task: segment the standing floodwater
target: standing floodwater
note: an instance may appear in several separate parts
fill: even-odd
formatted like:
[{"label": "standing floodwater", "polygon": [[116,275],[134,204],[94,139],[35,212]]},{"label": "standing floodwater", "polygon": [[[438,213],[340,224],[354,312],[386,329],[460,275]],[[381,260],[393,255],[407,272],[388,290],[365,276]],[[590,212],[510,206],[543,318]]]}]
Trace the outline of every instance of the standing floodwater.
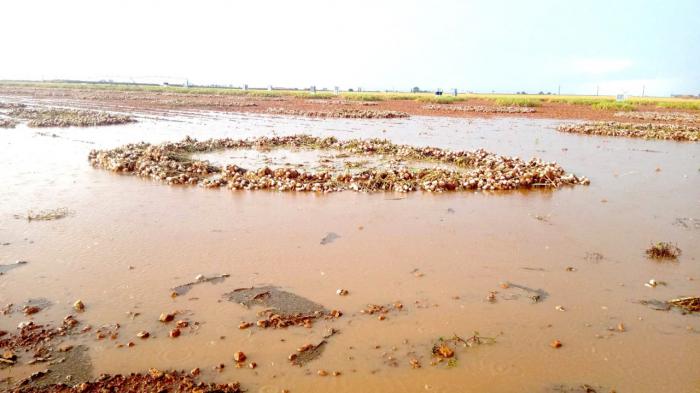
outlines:
[{"label": "standing floodwater", "polygon": [[[89,363],[94,374],[201,368],[201,378],[220,382],[239,381],[248,391],[279,392],[436,391],[542,392],[575,391],[585,385],[597,391],[650,391],[649,386],[664,386],[667,391],[689,392],[698,387],[697,365],[700,361],[700,322],[697,315],[655,310],[654,303],[699,294],[700,218],[700,149],[693,143],[585,136],[556,132],[558,121],[530,119],[470,119],[419,117],[383,120],[312,119],[199,112],[174,112],[137,117],[138,123],[105,127],[32,129],[22,125],[0,132],[0,265],[0,301],[14,304],[0,319],[0,330],[13,331],[25,320],[59,327],[70,313],[91,331],[67,336],[63,343],[88,348],[71,359]],[[461,150],[483,148],[496,154],[555,161],[568,171],[589,177],[591,185],[514,191],[441,193],[288,193],[203,188],[165,183],[96,169],[88,163],[88,152],[139,142],[159,143],[184,139],[233,138],[298,134],[347,139],[387,138],[393,143]],[[214,163],[252,166],[274,162],[316,168],[324,164],[325,154],[279,150],[264,153],[227,151],[200,155]],[[48,367],[49,360],[26,364],[30,358],[21,353],[22,363],[0,369],[0,378],[15,381]],[[683,252],[675,259],[661,262],[647,257],[645,250],[658,241],[670,241]],[[301,317],[274,310],[277,291],[298,302]],[[65,209],[71,214],[48,220],[26,220],[27,212]],[[49,299],[51,306],[29,314],[22,310],[33,298]],[[229,295],[238,293],[252,287],[249,299]],[[86,305],[81,313],[72,308],[78,298]],[[245,353],[244,361],[233,361],[235,352]]]}]

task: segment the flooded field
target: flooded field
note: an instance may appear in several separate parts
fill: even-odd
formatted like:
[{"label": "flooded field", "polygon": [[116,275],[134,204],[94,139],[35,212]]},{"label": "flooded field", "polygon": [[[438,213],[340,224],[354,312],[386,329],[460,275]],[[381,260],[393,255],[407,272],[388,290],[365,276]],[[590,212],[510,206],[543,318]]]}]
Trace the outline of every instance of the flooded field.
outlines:
[{"label": "flooded field", "polygon": [[[78,378],[77,368],[92,375],[200,368],[203,381],[238,382],[250,392],[586,392],[586,386],[596,392],[700,392],[700,315],[656,310],[653,302],[700,295],[700,151],[698,143],[578,135],[556,132],[562,121],[512,118],[476,119],[413,116],[405,119],[311,119],[252,114],[164,111],[132,113],[137,123],[101,127],[32,129],[23,124],[0,132],[0,265],[0,307],[12,303],[14,311],[0,316],[0,330],[14,332],[23,321],[59,326],[70,313],[91,332],[66,336],[62,343],[87,348],[70,373]],[[286,193],[177,186],[92,168],[87,159],[90,151],[139,142],[158,143],[193,138],[240,138],[295,134],[352,138],[387,138],[394,143],[462,150],[486,149],[492,153],[555,161],[570,172],[587,176],[592,184],[543,190],[441,193]],[[322,166],[325,153],[288,151],[228,151],[198,155],[220,166],[230,162],[254,168],[262,163],[288,163],[314,168]],[[328,316],[284,328],[258,327],[259,311],[272,307],[279,290],[286,302]],[[27,366],[32,354],[19,353],[19,363],[0,367],[0,388],[7,389],[32,373],[49,367],[44,361]],[[645,250],[658,241],[673,242],[682,252],[674,261],[648,259]],[[27,213],[63,209],[59,219],[27,220]],[[252,287],[274,288],[243,299],[234,290]],[[289,359],[308,353],[310,359],[295,366]],[[185,321],[175,339],[170,336],[177,320]],[[160,314],[175,313],[172,323],[159,322]],[[247,359],[236,368],[234,353],[243,352]],[[40,311],[27,315],[21,310],[37,303]],[[454,354],[433,354],[445,343]],[[75,301],[82,300],[85,311],[75,312]],[[242,321],[253,325],[241,330]]]}]

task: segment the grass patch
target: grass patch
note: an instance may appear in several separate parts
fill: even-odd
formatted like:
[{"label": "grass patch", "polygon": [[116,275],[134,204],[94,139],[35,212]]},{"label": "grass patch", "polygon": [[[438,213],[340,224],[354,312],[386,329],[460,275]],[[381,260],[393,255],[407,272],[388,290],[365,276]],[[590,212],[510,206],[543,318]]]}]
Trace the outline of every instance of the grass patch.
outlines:
[{"label": "grass patch", "polygon": [[463,96],[448,96],[422,95],[414,99],[417,101],[426,103],[441,104],[451,104],[457,102],[461,102],[467,100],[467,98]]},{"label": "grass patch", "polygon": [[386,99],[386,96],[378,94],[360,93],[342,93],[341,96],[345,99],[355,101],[382,101]]},{"label": "grass patch", "polygon": [[596,110],[605,110],[626,111],[624,112],[631,111],[636,111],[637,107],[630,103],[625,101],[621,102],[613,101],[605,101],[592,104],[591,107]]},{"label": "grass patch", "polygon": [[700,110],[700,101],[667,101],[663,102],[660,102],[656,105],[660,108],[676,109],[685,110]]},{"label": "grass patch", "polygon": [[572,105],[592,105],[600,103],[615,102],[615,98],[605,97],[586,97],[564,96],[560,96],[556,97],[552,97],[547,99],[548,102],[555,103],[562,103]]},{"label": "grass patch", "polygon": [[495,104],[499,106],[520,107],[537,107],[541,106],[541,102],[539,99],[529,98],[520,98],[513,97],[509,98],[499,98],[495,99]]}]

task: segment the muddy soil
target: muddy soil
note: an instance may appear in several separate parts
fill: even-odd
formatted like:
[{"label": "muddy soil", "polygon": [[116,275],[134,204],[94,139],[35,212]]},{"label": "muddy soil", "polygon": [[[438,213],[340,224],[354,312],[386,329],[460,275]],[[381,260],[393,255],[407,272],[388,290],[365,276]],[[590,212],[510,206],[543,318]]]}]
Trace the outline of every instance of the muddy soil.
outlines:
[{"label": "muddy soil", "polygon": [[[341,111],[351,107],[365,109],[371,104],[372,111],[391,111],[404,112],[411,115],[477,118],[510,117],[550,119],[574,119],[604,121],[620,120],[615,116],[616,110],[596,110],[587,105],[574,105],[545,102],[532,113],[495,113],[432,109],[434,106],[411,100],[394,100],[374,102],[354,102],[342,100],[318,100],[289,97],[249,97],[208,94],[198,94],[115,91],[86,89],[27,87],[0,85],[0,95],[13,99],[30,99],[50,103],[61,103],[86,108],[130,111],[193,110],[204,110],[255,113],[266,113],[270,110],[290,111],[290,113],[309,112],[323,112],[333,109]],[[479,99],[471,99],[451,105],[467,107],[494,107],[494,101]],[[674,115],[678,110],[658,108],[652,105],[639,105],[639,112],[669,113]],[[670,118],[662,116],[651,119],[682,124],[696,121],[688,117]],[[630,118],[625,121],[638,122],[646,122],[647,118]]]}]

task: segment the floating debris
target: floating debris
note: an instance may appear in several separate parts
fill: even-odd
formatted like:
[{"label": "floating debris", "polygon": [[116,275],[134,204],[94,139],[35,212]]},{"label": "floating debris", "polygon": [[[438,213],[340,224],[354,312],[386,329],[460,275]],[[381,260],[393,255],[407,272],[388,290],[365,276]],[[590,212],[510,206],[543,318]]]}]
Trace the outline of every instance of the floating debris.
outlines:
[{"label": "floating debris", "polygon": [[658,259],[676,259],[681,254],[681,250],[674,244],[667,242],[659,242],[651,245],[646,251],[646,255],[651,258]]},{"label": "floating debris", "polygon": [[[405,192],[421,190],[434,192],[476,190],[508,190],[539,187],[556,188],[565,185],[590,184],[588,178],[567,174],[558,164],[534,159],[524,161],[516,157],[499,156],[482,150],[470,151],[450,151],[437,148],[399,145],[381,139],[340,141],[333,137],[323,138],[303,135],[280,137],[261,137],[247,140],[215,139],[199,142],[189,137],[180,142],[155,145],[145,143],[131,144],[111,150],[91,151],[88,158],[93,166],[121,173],[128,173],[163,181],[169,184],[196,184],[209,188],[226,187],[230,189],[327,192],[349,190],[369,192],[374,191],[390,191]],[[405,165],[393,164],[388,167],[368,167],[355,173],[330,169],[316,172],[300,171],[292,167],[272,169],[267,167],[251,171],[231,164],[222,169],[205,161],[190,159],[191,154],[230,149],[269,149],[273,148],[308,149],[330,149],[354,155],[391,157],[396,161],[416,161],[433,162],[451,165],[459,169],[429,168],[412,169]]]},{"label": "floating debris", "polygon": [[29,210],[25,216],[15,215],[15,218],[19,219],[24,218],[28,221],[49,221],[61,219],[67,217],[71,212],[66,208],[59,208],[55,209],[49,209],[36,212]]},{"label": "floating debris", "polygon": [[634,111],[629,111],[625,112],[616,112],[613,116],[617,117],[653,121],[671,121],[694,122],[700,122],[700,116],[682,112],[656,112],[642,111],[638,112]]},{"label": "floating debris", "polygon": [[171,289],[178,296],[184,295],[190,291],[193,286],[204,283],[208,283],[215,284],[222,283],[226,278],[230,277],[230,274],[221,274],[208,277],[202,276],[203,275],[197,276],[195,281],[180,285]]},{"label": "floating debris", "polygon": [[683,141],[691,141],[695,142],[700,140],[700,127],[696,126],[671,124],[637,123],[603,122],[588,122],[586,123],[562,125],[557,127],[557,131],[569,133],[577,133],[589,135],[635,137],[650,139],[657,139]]},{"label": "floating debris", "polygon": [[[431,353],[433,357],[431,364],[434,365],[441,363],[444,361],[448,361],[448,367],[452,367],[456,366],[457,355],[455,349],[460,346],[466,348],[477,346],[484,344],[492,344],[496,343],[496,338],[481,336],[476,330],[471,336],[465,339],[455,334],[450,338],[446,338],[440,337],[437,342],[432,346]],[[411,361],[412,366],[416,368],[413,364]]]},{"label": "floating debris", "polygon": [[669,300],[668,303],[671,306],[679,308],[684,311],[692,313],[693,312],[700,312],[700,297],[685,297]]},{"label": "floating debris", "polygon": [[341,237],[340,236],[333,232],[329,232],[328,234],[321,239],[320,243],[321,245],[325,245],[333,242],[337,239]]},{"label": "floating debris", "polygon": [[381,119],[406,118],[410,116],[408,113],[399,111],[385,110],[355,109],[341,109],[329,111],[309,111],[276,107],[274,108],[268,108],[267,112],[272,114],[298,116],[320,118],[342,118],[365,119]]},{"label": "floating debris", "polygon": [[382,321],[386,319],[386,315],[391,311],[399,311],[403,310],[404,305],[400,302],[395,302],[395,303],[387,305],[368,304],[366,308],[360,310],[360,313],[368,315],[373,315],[378,314],[378,319]]},{"label": "floating debris", "polygon": [[112,114],[111,113],[81,110],[57,109],[32,109],[21,108],[12,110],[8,114],[9,116],[21,119],[28,120],[27,126],[32,127],[63,127],[78,126],[83,127],[121,124],[135,122],[131,116]]},{"label": "floating debris", "polygon": [[536,112],[535,108],[527,107],[505,106],[484,106],[478,105],[474,106],[448,105],[423,105],[422,109],[437,111],[456,112],[494,113],[532,113]]}]

